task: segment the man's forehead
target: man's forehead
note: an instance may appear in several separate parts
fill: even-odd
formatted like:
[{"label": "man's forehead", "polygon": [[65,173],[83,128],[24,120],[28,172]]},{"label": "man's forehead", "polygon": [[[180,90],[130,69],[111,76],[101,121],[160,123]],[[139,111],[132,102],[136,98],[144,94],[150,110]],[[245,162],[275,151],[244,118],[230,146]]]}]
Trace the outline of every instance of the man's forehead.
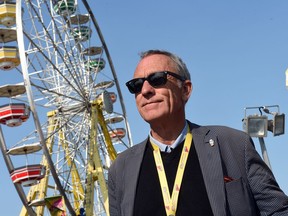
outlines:
[{"label": "man's forehead", "polygon": [[175,64],[168,56],[161,54],[153,54],[142,59],[137,66],[134,73],[134,77],[139,76],[148,75],[155,72],[164,71],[175,71],[176,67],[175,68]]}]

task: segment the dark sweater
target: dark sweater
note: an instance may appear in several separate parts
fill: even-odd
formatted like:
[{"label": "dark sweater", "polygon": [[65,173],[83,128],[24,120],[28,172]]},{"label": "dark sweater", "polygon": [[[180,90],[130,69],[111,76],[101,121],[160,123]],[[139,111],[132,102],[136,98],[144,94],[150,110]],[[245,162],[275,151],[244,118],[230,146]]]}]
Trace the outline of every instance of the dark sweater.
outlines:
[{"label": "dark sweater", "polygon": [[[194,145],[192,144],[189,154],[185,170],[179,195],[176,216],[213,216],[206,190],[196,151]],[[165,216],[166,214],[159,180],[153,156],[153,149],[150,143],[148,144],[144,154],[139,176],[134,206],[134,216]],[[184,142],[183,142],[175,148],[171,153],[167,153],[161,152],[163,163],[165,168],[166,176],[170,192],[171,195],[181,154]]]}]

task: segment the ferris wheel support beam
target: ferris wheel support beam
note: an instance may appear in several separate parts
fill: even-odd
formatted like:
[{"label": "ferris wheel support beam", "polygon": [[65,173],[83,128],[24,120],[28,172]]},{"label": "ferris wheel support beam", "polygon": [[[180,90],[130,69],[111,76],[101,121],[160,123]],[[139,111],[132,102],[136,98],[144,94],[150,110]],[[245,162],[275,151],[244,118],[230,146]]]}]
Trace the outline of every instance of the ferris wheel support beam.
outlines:
[{"label": "ferris wheel support beam", "polygon": [[[2,128],[0,125],[0,143],[1,149],[3,156],[5,162],[9,172],[10,174],[14,168],[12,163],[10,159],[6,154],[7,150],[5,143],[4,137],[3,135]],[[36,216],[36,214],[32,208],[30,207],[29,206],[27,201],[26,196],[23,189],[20,185],[16,183],[14,185],[19,196],[23,204],[26,208],[30,216]]]},{"label": "ferris wheel support beam", "polygon": [[101,161],[99,153],[97,141],[97,130],[98,118],[100,107],[99,109],[99,104],[95,103],[92,103],[91,110],[91,125],[90,140],[88,153],[87,170],[87,179],[85,199],[85,205],[86,215],[93,215],[93,209],[94,191],[94,187],[96,179],[99,183],[102,194],[102,195],[104,206],[105,211],[107,216],[109,216],[108,191],[105,178],[104,175],[103,167]]},{"label": "ferris wheel support beam", "polygon": [[76,216],[74,209],[73,209],[57,175],[57,173],[53,164],[53,162],[50,156],[49,151],[46,145],[43,133],[41,129],[41,125],[36,111],[34,101],[31,90],[31,85],[28,72],[28,66],[26,61],[24,41],[24,37],[22,25],[22,15],[21,0],[17,0],[16,3],[16,21],[17,35],[17,39],[19,50],[21,65],[25,87],[26,88],[27,96],[30,106],[30,107],[33,117],[36,129],[38,133],[43,150],[44,154],[47,159],[51,173],[57,186],[60,193],[63,197],[65,201],[66,206],[72,216]]},{"label": "ferris wheel support beam", "polygon": [[116,159],[117,155],[117,153],[114,147],[110,137],[109,132],[106,125],[102,110],[101,110],[98,105],[97,112],[97,116],[98,122],[103,132],[105,140],[105,143],[110,160],[113,161]]}]

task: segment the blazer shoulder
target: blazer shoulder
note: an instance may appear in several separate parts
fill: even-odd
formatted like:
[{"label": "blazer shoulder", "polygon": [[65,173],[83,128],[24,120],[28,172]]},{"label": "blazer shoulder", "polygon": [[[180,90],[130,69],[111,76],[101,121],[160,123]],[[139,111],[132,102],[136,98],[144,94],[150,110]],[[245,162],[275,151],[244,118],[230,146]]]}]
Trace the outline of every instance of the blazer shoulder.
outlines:
[{"label": "blazer shoulder", "polygon": [[144,153],[144,152],[148,138],[143,141],[130,147],[122,152],[118,154],[114,162],[113,163],[113,164],[117,163],[121,163],[121,161],[123,161],[132,156],[136,154],[139,154]]},{"label": "blazer shoulder", "polygon": [[254,146],[254,144],[251,138],[248,134],[241,130],[226,126],[220,125],[208,125],[202,126],[193,124],[197,127],[192,127],[192,134],[193,134],[198,137],[203,137],[204,141],[205,142],[209,142],[210,139],[217,140],[218,140],[219,144],[222,145],[229,144],[230,146],[233,145],[238,145],[238,143],[241,143],[246,144],[240,146],[244,147],[247,144]]},{"label": "blazer shoulder", "polygon": [[245,132],[238,129],[233,128],[231,127],[220,125],[209,125],[205,126],[201,126],[204,128],[210,133],[217,135],[217,137],[225,136],[229,135],[229,137],[240,137],[250,139],[250,136],[246,133]]}]

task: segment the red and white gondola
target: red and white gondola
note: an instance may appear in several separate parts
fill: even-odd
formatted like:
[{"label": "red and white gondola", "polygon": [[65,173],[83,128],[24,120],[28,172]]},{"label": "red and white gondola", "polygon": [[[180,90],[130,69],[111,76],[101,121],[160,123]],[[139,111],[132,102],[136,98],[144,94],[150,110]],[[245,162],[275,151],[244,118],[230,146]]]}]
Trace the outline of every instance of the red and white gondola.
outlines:
[{"label": "red and white gondola", "polygon": [[126,133],[126,132],[125,128],[115,128],[117,129],[110,130],[109,133],[110,137],[113,143],[114,142],[118,142],[123,138],[125,137]]},{"label": "red and white gondola", "polygon": [[23,185],[21,186],[31,186],[37,184],[45,175],[45,168],[43,165],[39,164],[32,164],[34,165],[29,165],[17,168],[10,173],[10,176],[13,182],[14,183],[18,183]]},{"label": "red and white gondola", "polygon": [[0,123],[11,127],[19,126],[29,118],[30,112],[29,106],[23,103],[11,103],[1,106],[0,107]]}]

